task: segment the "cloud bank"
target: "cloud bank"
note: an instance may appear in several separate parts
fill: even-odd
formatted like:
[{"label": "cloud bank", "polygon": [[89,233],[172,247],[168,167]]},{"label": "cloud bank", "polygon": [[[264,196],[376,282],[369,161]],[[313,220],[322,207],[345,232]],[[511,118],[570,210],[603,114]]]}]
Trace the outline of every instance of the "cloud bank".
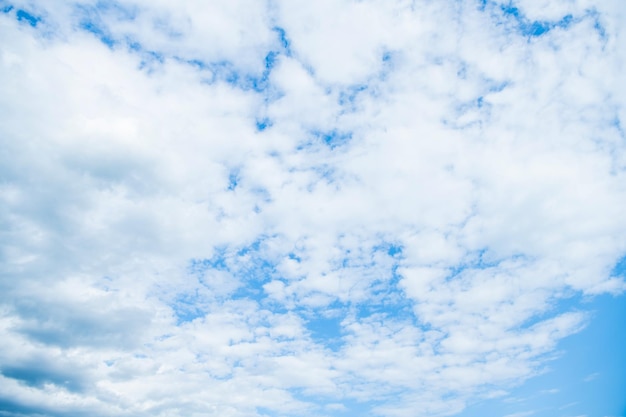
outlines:
[{"label": "cloud bank", "polygon": [[347,415],[430,416],[455,414],[473,401],[505,395],[508,389],[543,371],[561,339],[582,329],[589,318],[583,308],[562,306],[572,299],[624,291],[626,179],[626,108],[624,6],[620,1],[317,1],[247,1],[183,2],[135,1],[0,1],[0,198],[2,255],[0,293],[0,416],[338,416]]}]

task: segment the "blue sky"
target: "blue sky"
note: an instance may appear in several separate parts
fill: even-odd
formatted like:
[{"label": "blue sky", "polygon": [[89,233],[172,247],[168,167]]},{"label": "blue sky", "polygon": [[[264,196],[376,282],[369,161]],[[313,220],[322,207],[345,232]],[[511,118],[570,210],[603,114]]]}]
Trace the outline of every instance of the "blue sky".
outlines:
[{"label": "blue sky", "polygon": [[626,6],[614,0],[302,1],[70,1],[0,0],[0,254],[0,417],[143,416],[315,417],[370,416],[626,417],[626,365],[623,329],[626,318],[626,221],[622,213],[626,203],[626,85],[623,80]]}]

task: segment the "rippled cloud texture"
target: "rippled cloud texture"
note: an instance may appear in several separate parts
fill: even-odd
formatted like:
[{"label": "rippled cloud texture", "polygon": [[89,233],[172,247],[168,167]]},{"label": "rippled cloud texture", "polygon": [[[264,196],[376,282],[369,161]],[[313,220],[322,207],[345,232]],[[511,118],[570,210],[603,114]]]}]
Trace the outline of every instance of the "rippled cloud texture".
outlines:
[{"label": "rippled cloud texture", "polygon": [[0,209],[2,255],[0,293],[0,416],[333,416],[374,415],[406,417],[453,415],[479,399],[507,396],[507,391],[543,371],[562,339],[581,330],[594,317],[568,300],[623,293],[626,246],[626,92],[625,3],[619,0],[416,1],[388,0],[68,1],[0,1]]}]

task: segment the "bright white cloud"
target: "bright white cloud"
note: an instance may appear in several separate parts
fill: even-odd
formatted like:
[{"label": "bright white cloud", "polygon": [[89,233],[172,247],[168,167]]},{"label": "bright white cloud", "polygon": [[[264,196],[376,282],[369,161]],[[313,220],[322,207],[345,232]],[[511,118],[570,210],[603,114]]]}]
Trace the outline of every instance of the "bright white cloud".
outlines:
[{"label": "bright white cloud", "polygon": [[613,268],[626,252],[623,208],[626,204],[623,64],[623,7],[612,1],[499,2],[455,2],[191,2],[60,2],[53,8],[41,1],[0,3],[0,63],[3,82],[0,96],[2,263],[0,326],[0,403],[6,415],[177,416],[341,415],[370,411],[387,416],[428,416],[457,414],[468,402],[500,395],[508,388],[538,374],[561,339],[580,330],[589,319],[584,312],[559,308],[559,302],[570,297],[622,292],[626,284]]}]

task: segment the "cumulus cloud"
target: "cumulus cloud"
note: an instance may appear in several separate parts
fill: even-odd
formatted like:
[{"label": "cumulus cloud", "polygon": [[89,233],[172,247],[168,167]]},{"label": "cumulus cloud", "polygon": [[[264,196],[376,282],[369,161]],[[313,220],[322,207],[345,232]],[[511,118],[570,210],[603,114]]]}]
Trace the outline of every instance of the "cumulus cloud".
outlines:
[{"label": "cumulus cloud", "polygon": [[622,207],[626,206],[625,86],[620,81],[626,56],[622,47],[624,7],[613,1],[325,1],[145,2],[46,2],[0,0],[0,69],[3,81],[0,97],[0,220],[2,224],[0,299],[0,409],[4,415],[177,416],[341,415],[370,412],[387,416],[428,416],[457,414],[470,402],[495,396],[541,372],[562,339],[582,329],[590,319],[583,308],[563,309],[562,300],[623,292],[625,285],[619,265],[626,252]]}]

